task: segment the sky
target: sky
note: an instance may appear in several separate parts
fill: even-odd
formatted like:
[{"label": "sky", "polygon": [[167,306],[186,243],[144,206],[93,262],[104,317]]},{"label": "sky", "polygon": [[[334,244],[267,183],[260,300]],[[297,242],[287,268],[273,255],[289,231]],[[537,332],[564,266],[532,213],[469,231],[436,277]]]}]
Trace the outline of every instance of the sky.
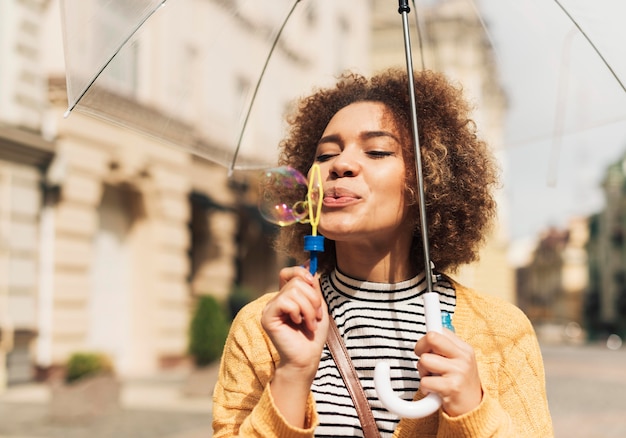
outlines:
[{"label": "sky", "polygon": [[[505,130],[504,181],[510,235],[514,241],[530,239],[551,226],[565,226],[569,217],[590,215],[602,209],[604,204],[600,184],[607,166],[626,154],[626,93],[585,39],[553,0],[478,0],[494,42],[502,82],[510,104]],[[626,17],[626,2],[619,0],[561,0],[585,27],[585,31],[595,43],[602,44],[603,54],[615,69],[623,72],[622,77],[626,83],[626,60],[620,47],[626,39],[619,17]]]}]

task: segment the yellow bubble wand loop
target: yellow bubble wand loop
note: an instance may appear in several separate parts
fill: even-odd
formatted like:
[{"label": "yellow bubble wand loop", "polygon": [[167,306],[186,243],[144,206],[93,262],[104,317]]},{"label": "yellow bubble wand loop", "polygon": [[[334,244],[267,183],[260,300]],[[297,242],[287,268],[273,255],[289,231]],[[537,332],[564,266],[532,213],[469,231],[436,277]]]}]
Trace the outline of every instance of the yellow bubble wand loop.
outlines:
[{"label": "yellow bubble wand loop", "polygon": [[[311,168],[310,173],[310,177],[308,182],[307,199],[309,214],[309,222],[312,228],[311,235],[304,236],[304,249],[310,253],[310,262],[309,269],[312,274],[316,274],[318,263],[317,252],[324,252],[324,237],[317,234],[317,228],[320,220],[323,197],[323,189],[321,183],[321,170],[316,162]],[[314,199],[313,193],[317,193],[317,199]]]}]

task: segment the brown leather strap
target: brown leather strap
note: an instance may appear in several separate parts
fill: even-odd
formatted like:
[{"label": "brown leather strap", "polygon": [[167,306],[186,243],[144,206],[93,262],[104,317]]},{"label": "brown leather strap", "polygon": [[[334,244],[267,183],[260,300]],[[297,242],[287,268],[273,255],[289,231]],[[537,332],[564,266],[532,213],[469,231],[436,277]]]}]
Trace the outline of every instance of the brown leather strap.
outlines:
[{"label": "brown leather strap", "polygon": [[327,345],[353,401],[358,415],[365,438],[381,438],[368,401],[352,362],[348,354],[345,344],[340,335],[337,326],[331,316]]}]

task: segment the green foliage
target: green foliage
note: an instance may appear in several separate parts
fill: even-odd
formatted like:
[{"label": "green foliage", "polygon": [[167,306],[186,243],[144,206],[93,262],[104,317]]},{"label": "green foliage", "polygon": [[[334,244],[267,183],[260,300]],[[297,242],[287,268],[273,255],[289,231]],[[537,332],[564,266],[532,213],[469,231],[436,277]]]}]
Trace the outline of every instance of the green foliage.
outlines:
[{"label": "green foliage", "polygon": [[208,365],[219,358],[221,356],[229,328],[229,323],[222,308],[216,299],[213,296],[205,295],[198,298],[196,308],[190,326],[189,352],[193,357],[196,365],[200,367]]},{"label": "green foliage", "polygon": [[234,319],[237,314],[244,306],[250,302],[255,298],[252,291],[242,286],[235,286],[229,295],[227,303],[229,308],[230,314],[231,319]]},{"label": "green foliage", "polygon": [[90,352],[78,352],[71,355],[66,366],[66,374],[65,379],[67,383],[72,383],[84,377],[100,374],[112,374],[114,370],[113,365],[109,357],[102,353]]}]

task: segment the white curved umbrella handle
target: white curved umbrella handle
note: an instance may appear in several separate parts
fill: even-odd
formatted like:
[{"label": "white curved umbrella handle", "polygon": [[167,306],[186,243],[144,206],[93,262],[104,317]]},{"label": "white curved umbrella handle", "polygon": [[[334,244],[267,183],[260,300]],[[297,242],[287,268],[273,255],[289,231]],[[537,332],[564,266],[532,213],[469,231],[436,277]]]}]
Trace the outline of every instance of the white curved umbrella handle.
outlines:
[{"label": "white curved umbrella handle", "polygon": [[[384,362],[380,362],[376,364],[374,378],[374,385],[379,399],[386,409],[402,418],[422,418],[431,414],[437,411],[441,405],[442,401],[439,395],[432,393],[420,400],[411,402],[402,399],[396,395],[391,385],[390,370],[390,365]],[[427,331],[442,332],[442,322],[439,298],[437,292],[429,292],[424,295],[424,302],[426,325]]]}]

